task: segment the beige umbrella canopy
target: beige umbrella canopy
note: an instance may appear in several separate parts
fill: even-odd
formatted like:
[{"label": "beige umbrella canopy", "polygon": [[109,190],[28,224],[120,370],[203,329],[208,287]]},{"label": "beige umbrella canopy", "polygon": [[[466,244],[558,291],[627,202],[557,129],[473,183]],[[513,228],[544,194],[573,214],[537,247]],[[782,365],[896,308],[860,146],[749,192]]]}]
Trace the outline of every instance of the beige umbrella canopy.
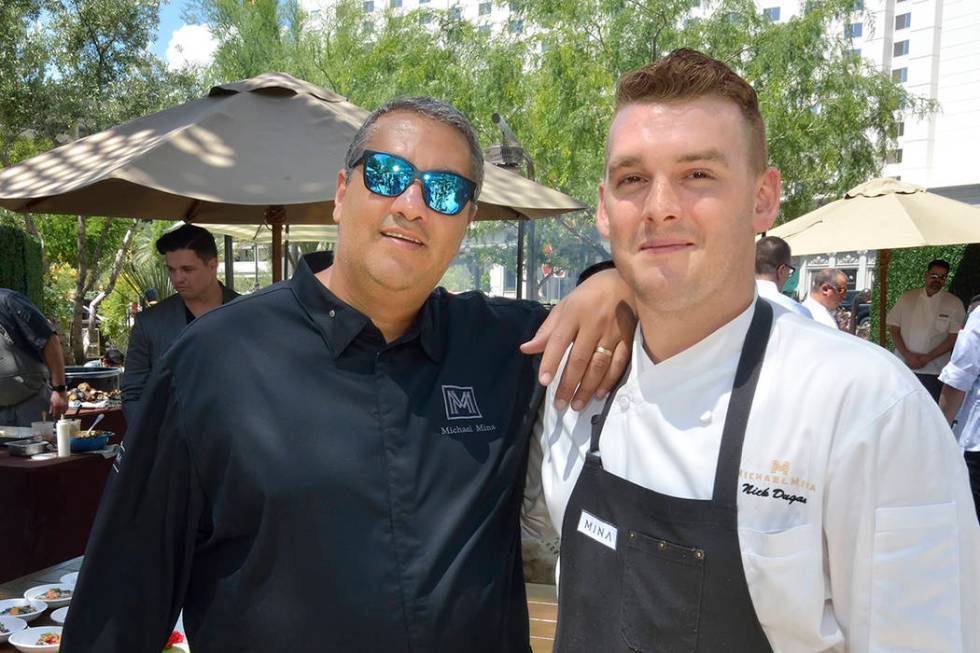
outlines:
[{"label": "beige umbrella canopy", "polygon": [[864,183],[847,192],[844,197],[769,231],[767,235],[780,237],[789,243],[795,256],[829,252],[873,249],[881,250],[878,257],[880,287],[879,308],[879,342],[884,342],[885,317],[886,275],[891,249],[935,245],[959,244],[980,242],[980,208],[930,193],[923,187],[893,179],[877,178]]},{"label": "beige umbrella canopy", "polygon": [[[228,235],[236,240],[263,243],[272,243],[272,225],[206,224],[207,230],[216,235]],[[289,225],[288,240],[295,242],[325,242],[332,243],[337,241],[337,225]]]},{"label": "beige umbrella canopy", "polygon": [[[246,80],[213,87],[208,96],[110,128],[0,170],[0,206],[17,211],[84,214],[153,219],[179,219],[196,223],[285,224],[331,224],[336,175],[344,163],[347,145],[368,113],[336,93],[282,73],[270,73]],[[477,219],[540,217],[576,210],[584,206],[569,196],[493,166],[488,166]],[[274,235],[274,250],[281,241]]]}]

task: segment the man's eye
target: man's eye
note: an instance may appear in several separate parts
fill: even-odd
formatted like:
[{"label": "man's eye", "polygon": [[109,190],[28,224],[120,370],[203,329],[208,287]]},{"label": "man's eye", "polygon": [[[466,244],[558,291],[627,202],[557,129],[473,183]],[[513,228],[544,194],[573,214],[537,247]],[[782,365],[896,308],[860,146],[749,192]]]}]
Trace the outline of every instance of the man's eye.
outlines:
[{"label": "man's eye", "polygon": [[689,176],[694,179],[712,179],[713,177],[709,172],[702,170],[696,170],[691,172]]},{"label": "man's eye", "polygon": [[620,180],[617,185],[621,187],[624,186],[636,184],[642,182],[642,177],[635,175],[627,175]]}]

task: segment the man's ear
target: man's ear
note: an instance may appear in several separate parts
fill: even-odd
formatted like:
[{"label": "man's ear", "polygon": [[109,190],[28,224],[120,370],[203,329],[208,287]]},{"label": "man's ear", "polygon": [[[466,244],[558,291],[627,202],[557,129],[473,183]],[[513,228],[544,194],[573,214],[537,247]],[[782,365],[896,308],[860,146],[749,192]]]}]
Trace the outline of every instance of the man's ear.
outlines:
[{"label": "man's ear", "polygon": [[333,212],[333,219],[335,224],[340,224],[342,211],[341,209],[347,188],[346,177],[346,173],[343,169],[338,172],[337,178]]},{"label": "man's ear", "polygon": [[780,202],[781,186],[780,172],[775,168],[769,167],[763,172],[758,181],[753,212],[753,228],[756,233],[764,232],[771,228],[778,214]]},{"label": "man's ear", "polygon": [[608,215],[605,210],[604,203],[604,181],[598,185],[598,201],[596,215],[596,228],[602,238],[609,240],[609,222]]}]

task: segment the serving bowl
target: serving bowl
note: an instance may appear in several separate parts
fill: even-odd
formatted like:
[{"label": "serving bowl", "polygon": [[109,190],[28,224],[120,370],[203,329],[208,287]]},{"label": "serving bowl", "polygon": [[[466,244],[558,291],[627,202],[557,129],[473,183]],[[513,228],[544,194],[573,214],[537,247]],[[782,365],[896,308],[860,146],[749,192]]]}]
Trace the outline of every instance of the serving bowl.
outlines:
[{"label": "serving bowl", "polygon": [[[3,627],[0,631],[0,643],[5,643],[13,633],[26,629],[28,627],[26,622],[22,619],[15,617],[0,617],[0,623]],[[7,632],[2,632],[4,628]]]},{"label": "serving bowl", "polygon": [[91,435],[87,436],[79,435],[73,436],[70,441],[70,447],[73,452],[82,452],[99,450],[104,448],[113,432],[109,431],[93,431]]},{"label": "serving bowl", "polygon": [[[74,587],[69,585],[59,583],[57,584],[47,584],[34,587],[27,590],[24,595],[26,599],[42,601],[46,604],[48,608],[57,608],[67,605],[71,600],[74,591]],[[57,590],[69,592],[69,596],[62,598],[45,598],[45,594],[53,590]]]},{"label": "serving bowl", "polygon": [[40,627],[32,627],[21,630],[11,635],[9,639],[9,644],[13,645],[16,649],[24,653],[46,653],[58,651],[61,644],[37,644],[38,639],[44,634],[49,633],[55,634],[60,637],[62,633],[62,626],[42,626]]},{"label": "serving bowl", "polygon": [[79,572],[71,572],[60,577],[60,583],[67,585],[74,587],[77,583]]},{"label": "serving bowl", "polygon": [[[22,599],[8,599],[0,600],[0,617],[15,617],[29,623],[41,615],[47,608],[47,604],[42,601]],[[3,614],[5,610],[16,607],[21,608],[29,607],[33,608],[33,612],[26,614]]]},{"label": "serving bowl", "polygon": [[60,626],[63,626],[66,619],[69,608],[69,606],[65,606],[55,610],[49,615],[50,619]]}]

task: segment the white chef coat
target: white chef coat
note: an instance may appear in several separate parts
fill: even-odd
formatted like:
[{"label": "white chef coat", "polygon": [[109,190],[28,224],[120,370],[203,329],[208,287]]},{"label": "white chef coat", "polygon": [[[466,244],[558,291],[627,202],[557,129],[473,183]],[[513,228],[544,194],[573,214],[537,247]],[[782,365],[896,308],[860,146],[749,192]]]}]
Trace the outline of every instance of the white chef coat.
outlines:
[{"label": "white chef coat", "polygon": [[[980,534],[963,458],[936,404],[913,375],[885,350],[774,306],[774,325],[745,436],[737,502],[740,546],[749,591],[761,624],[775,652],[847,651],[854,653],[889,651],[980,652]],[[752,314],[752,307],[707,338],[668,360],[654,365],[643,350],[640,329],[634,340],[631,372],[610,409],[599,447],[605,470],[647,488],[676,497],[710,499],[720,442],[738,358]],[[581,412],[554,410],[555,383],[551,385],[533,442],[542,448],[541,480],[552,521],[560,530],[567,503],[589,447],[591,417],[601,412],[603,401],[592,400]]]},{"label": "white chef coat", "polygon": [[957,338],[950,360],[943,369],[939,376],[941,382],[965,393],[963,403],[957,415],[954,432],[962,448],[967,451],[980,451],[980,310],[974,310]]},{"label": "white chef coat", "polygon": [[[898,326],[907,349],[917,353],[927,353],[943,342],[949,334],[956,333],[962,328],[965,317],[965,310],[961,299],[942,289],[929,298],[924,288],[917,288],[902,294],[887,315],[886,322],[887,326]],[[931,361],[923,367],[914,371],[920,374],[938,375],[949,361],[951,353],[947,352]]]},{"label": "white chef coat", "polygon": [[769,280],[757,279],[756,285],[759,296],[773,304],[782,306],[807,318],[813,318],[810,310],[798,302],[786,296],[779,291],[775,283]]},{"label": "white chef coat", "polygon": [[823,325],[839,331],[839,326],[833,314],[828,309],[808,295],[802,303],[803,306],[809,310],[814,320]]}]

